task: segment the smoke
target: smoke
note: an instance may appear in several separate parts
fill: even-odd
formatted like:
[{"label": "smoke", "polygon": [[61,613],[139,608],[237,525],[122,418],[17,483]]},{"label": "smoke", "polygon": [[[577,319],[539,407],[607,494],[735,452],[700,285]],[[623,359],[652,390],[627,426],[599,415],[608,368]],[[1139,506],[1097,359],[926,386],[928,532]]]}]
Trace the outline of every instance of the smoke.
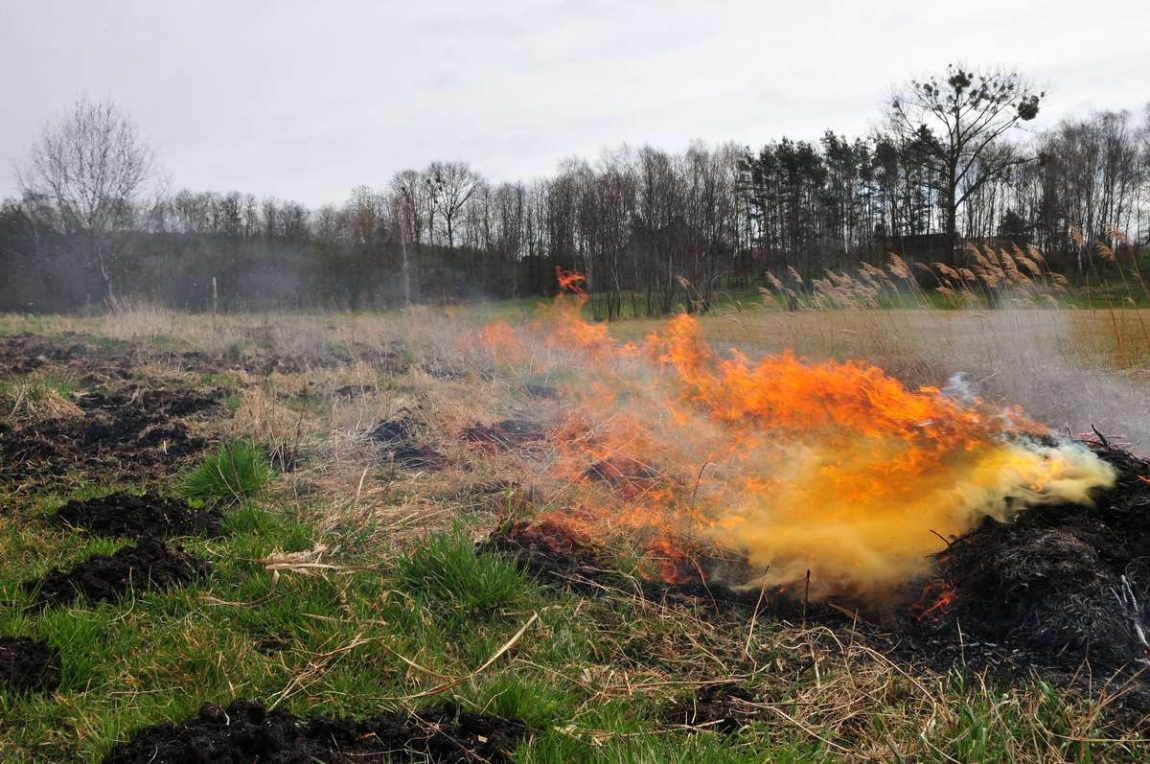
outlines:
[{"label": "smoke", "polygon": [[710,535],[717,544],[744,552],[752,565],[764,571],[761,582],[769,586],[787,585],[803,578],[809,569],[814,597],[848,589],[873,595],[887,592],[930,572],[929,556],[945,547],[943,540],[965,533],[986,514],[1002,521],[1023,507],[1066,502],[1088,502],[1091,489],[1113,484],[1114,471],[1085,448],[1069,443],[1051,446],[988,443],[972,452],[957,454],[923,472],[892,469],[906,451],[903,443],[862,437],[846,448],[812,445],[783,448],[783,455],[765,468],[771,476],[771,490],[730,493]]},{"label": "smoke", "polygon": [[481,334],[496,363],[514,373],[528,370],[570,380],[565,422],[556,430],[557,454],[547,467],[558,481],[576,485],[598,459],[644,465],[643,478],[621,491],[619,484],[583,491],[577,497],[581,531],[603,536],[622,527],[656,536],[700,538],[747,557],[755,579],[732,583],[786,587],[809,576],[813,598],[844,591],[877,597],[930,572],[932,555],[945,548],[945,540],[970,530],[984,515],[1007,521],[1022,508],[1069,502],[1089,502],[1093,490],[1113,484],[1115,472],[1089,450],[1070,441],[1058,441],[1016,408],[997,408],[981,400],[971,379],[955,374],[944,388],[910,388],[866,362],[809,361],[784,352],[754,360],[737,352],[719,355],[704,342],[696,319],[677,316],[639,346],[614,343],[601,325],[586,324],[579,317],[580,300],[564,297],[524,330],[497,323]]}]

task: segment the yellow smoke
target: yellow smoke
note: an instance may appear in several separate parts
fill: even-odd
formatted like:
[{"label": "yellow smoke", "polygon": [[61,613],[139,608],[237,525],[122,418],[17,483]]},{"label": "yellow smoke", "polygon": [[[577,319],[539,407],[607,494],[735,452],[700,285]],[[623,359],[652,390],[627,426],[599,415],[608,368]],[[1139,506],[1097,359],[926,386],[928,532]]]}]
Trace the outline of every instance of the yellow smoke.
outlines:
[{"label": "yellow smoke", "polygon": [[1088,503],[1092,489],[1113,485],[1116,471],[1085,448],[1071,443],[1052,447],[1024,444],[991,444],[958,455],[926,472],[893,471],[888,467],[903,449],[899,442],[865,439],[846,449],[815,446],[790,451],[785,460],[776,460],[762,490],[745,490],[726,497],[727,509],[718,509],[711,535],[717,544],[744,552],[753,566],[765,571],[761,582],[771,587],[801,581],[810,570],[813,597],[845,589],[879,594],[929,572],[930,556],[945,547],[943,539],[959,535],[973,527],[984,514],[1003,520],[1022,507],[1068,502]]}]

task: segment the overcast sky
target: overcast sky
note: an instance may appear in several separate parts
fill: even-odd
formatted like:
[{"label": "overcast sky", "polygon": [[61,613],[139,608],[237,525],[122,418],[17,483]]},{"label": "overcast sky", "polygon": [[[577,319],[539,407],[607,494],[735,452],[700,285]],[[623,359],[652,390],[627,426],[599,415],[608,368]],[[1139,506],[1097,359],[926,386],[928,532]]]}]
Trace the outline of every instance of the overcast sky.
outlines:
[{"label": "overcast sky", "polygon": [[783,136],[816,140],[827,127],[851,136],[873,126],[883,97],[901,80],[942,69],[951,60],[1016,67],[1051,93],[1038,127],[1087,109],[1142,109],[1150,99],[1149,2],[908,1],[712,0],[649,2],[618,0],[407,2],[250,0],[0,0],[0,197],[15,192],[12,164],[25,156],[39,129],[83,93],[117,101],[156,146],[174,187],[270,194],[315,205],[342,201],[355,184],[383,185],[395,171],[440,159],[464,159],[489,178],[529,180],[551,174],[564,156],[595,158],[603,147],[647,143],[678,151],[695,139],[756,145]]}]

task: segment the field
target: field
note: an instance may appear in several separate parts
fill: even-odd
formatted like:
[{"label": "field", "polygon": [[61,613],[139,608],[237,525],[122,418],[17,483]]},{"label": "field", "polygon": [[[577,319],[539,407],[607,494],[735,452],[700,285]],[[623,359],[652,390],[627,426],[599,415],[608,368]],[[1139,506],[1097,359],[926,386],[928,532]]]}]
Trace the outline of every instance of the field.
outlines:
[{"label": "field", "polygon": [[[677,551],[655,554],[649,538],[621,524],[588,539],[537,520],[591,503],[635,476],[600,475],[606,487],[573,480],[561,469],[567,456],[552,430],[600,379],[599,367],[528,359],[503,364],[478,342],[491,318],[521,324],[531,307],[413,308],[392,314],[186,315],[142,307],[98,318],[0,317],[0,637],[35,639],[51,654],[27,687],[0,683],[0,761],[184,761],[222,729],[270,761],[327,760],[334,739],[353,761],[678,762],[843,761],[1145,761],[1150,690],[1137,673],[1034,661],[905,625],[891,612],[835,601],[779,600],[718,591],[664,572],[690,559]],[[1114,443],[1150,453],[1150,311],[1053,309],[780,311],[733,303],[699,321],[708,342],[756,357],[789,349],[814,360],[866,359],[911,387],[969,384],[987,399],[1020,404],[1032,418],[1077,435],[1096,429]],[[611,338],[639,343],[664,322],[632,318],[610,326]],[[86,577],[54,575],[96,555],[122,554]],[[194,719],[198,726],[127,743],[145,727]],[[272,729],[295,744],[298,758],[273,758]],[[286,714],[330,720],[296,727]],[[141,506],[139,528],[123,520]],[[99,498],[113,509],[98,517]]]}]

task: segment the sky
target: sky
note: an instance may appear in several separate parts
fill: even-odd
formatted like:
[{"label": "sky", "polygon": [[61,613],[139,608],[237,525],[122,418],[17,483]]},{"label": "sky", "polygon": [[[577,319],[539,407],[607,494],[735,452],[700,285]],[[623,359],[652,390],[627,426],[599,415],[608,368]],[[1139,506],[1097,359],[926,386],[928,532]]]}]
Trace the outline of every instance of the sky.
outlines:
[{"label": "sky", "polygon": [[948,62],[1016,69],[1049,94],[1035,128],[1094,109],[1127,109],[1139,114],[1150,100],[1150,58],[1142,38],[1150,26],[1150,3],[1113,0],[1082,2],[879,0],[848,2],[749,0],[539,0],[443,1],[295,0],[0,0],[0,198],[17,192],[13,163],[22,162],[43,126],[59,118],[80,95],[115,100],[157,150],[170,187],[273,195],[314,205],[341,202],[360,183],[381,188],[397,170],[425,167],[432,160],[465,160],[490,180],[530,180],[551,175],[566,157],[596,159],[605,148],[649,144],[677,152],[696,140],[756,146],[784,136],[815,141],[828,128],[849,136],[863,135],[878,123],[882,103],[901,82],[942,71]]}]

